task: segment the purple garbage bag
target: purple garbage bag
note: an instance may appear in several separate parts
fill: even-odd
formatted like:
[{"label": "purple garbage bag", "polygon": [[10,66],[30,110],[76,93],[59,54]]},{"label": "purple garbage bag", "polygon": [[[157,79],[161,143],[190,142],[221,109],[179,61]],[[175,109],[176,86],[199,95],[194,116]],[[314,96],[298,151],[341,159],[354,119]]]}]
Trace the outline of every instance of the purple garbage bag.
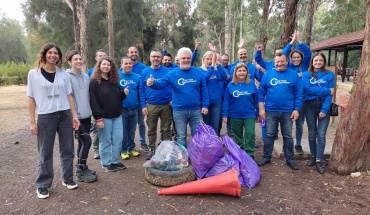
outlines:
[{"label": "purple garbage bag", "polygon": [[188,152],[189,158],[194,168],[197,178],[197,179],[201,179],[205,176],[208,171],[220,158],[224,156],[225,153],[221,143],[221,139],[217,135],[212,127],[201,122],[197,127],[197,131],[193,137],[187,148]]},{"label": "purple garbage bag", "polygon": [[225,153],[223,157],[218,160],[213,167],[212,166],[206,174],[205,177],[206,178],[213,176],[218,175],[232,169],[233,167],[238,173],[239,171],[239,162],[235,161],[233,157],[229,154]]},{"label": "purple garbage bag", "polygon": [[239,178],[241,185],[242,186],[246,186],[251,189],[257,185],[259,183],[260,179],[260,170],[256,162],[243,150],[229,137],[227,136],[223,136],[222,139],[227,149],[234,159],[239,162]]}]

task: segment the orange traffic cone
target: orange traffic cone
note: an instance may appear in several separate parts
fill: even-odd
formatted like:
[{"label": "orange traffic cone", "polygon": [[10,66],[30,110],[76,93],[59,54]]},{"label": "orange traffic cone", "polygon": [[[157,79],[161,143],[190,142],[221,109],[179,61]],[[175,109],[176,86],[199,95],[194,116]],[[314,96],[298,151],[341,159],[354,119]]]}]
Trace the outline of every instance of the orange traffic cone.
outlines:
[{"label": "orange traffic cone", "polygon": [[241,196],[241,187],[236,170],[233,169],[218,175],[182,184],[168,188],[163,189],[158,191],[158,195],[179,194],[223,194],[235,196]]}]

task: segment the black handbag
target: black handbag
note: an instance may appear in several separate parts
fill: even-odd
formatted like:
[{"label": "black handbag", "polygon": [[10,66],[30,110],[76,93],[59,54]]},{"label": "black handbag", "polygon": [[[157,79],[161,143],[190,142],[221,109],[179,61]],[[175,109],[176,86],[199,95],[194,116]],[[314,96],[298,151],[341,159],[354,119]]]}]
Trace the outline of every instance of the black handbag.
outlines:
[{"label": "black handbag", "polygon": [[330,116],[338,116],[339,114],[339,105],[333,102],[332,101],[330,108]]}]

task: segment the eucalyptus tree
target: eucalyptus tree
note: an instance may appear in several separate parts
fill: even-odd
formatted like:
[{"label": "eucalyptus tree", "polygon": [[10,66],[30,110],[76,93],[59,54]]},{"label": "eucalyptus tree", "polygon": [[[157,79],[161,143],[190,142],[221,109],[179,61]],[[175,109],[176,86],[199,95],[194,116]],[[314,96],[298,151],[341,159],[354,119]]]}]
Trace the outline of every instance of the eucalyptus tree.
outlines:
[{"label": "eucalyptus tree", "polygon": [[19,63],[27,63],[27,53],[26,48],[23,41],[24,39],[24,33],[22,27],[17,20],[7,18],[7,17],[0,14],[0,63],[12,62]]},{"label": "eucalyptus tree", "polygon": [[361,61],[359,69],[359,75],[355,90],[351,97],[345,112],[341,118],[336,132],[332,151],[329,164],[330,169],[340,174],[348,174],[359,171],[368,171],[370,168],[370,124],[368,120],[370,117],[370,107],[368,104],[370,97],[370,19],[370,0],[366,0],[365,31],[365,35],[362,52]]}]

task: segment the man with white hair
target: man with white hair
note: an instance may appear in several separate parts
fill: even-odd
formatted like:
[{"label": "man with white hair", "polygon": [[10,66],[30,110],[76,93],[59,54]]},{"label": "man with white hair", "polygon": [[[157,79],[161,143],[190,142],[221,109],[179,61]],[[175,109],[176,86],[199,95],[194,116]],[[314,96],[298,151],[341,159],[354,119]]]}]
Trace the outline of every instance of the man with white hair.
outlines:
[{"label": "man with white hair", "polygon": [[172,96],[173,118],[176,125],[177,137],[177,142],[186,147],[187,125],[189,124],[192,136],[196,133],[198,125],[202,119],[202,114],[206,115],[208,111],[209,100],[205,77],[199,69],[191,66],[192,53],[190,49],[185,47],[179,49],[177,55],[179,59],[179,67],[172,70],[159,80],[155,80],[152,76],[147,80],[147,85],[153,89],[159,90],[171,85],[172,90]]}]

